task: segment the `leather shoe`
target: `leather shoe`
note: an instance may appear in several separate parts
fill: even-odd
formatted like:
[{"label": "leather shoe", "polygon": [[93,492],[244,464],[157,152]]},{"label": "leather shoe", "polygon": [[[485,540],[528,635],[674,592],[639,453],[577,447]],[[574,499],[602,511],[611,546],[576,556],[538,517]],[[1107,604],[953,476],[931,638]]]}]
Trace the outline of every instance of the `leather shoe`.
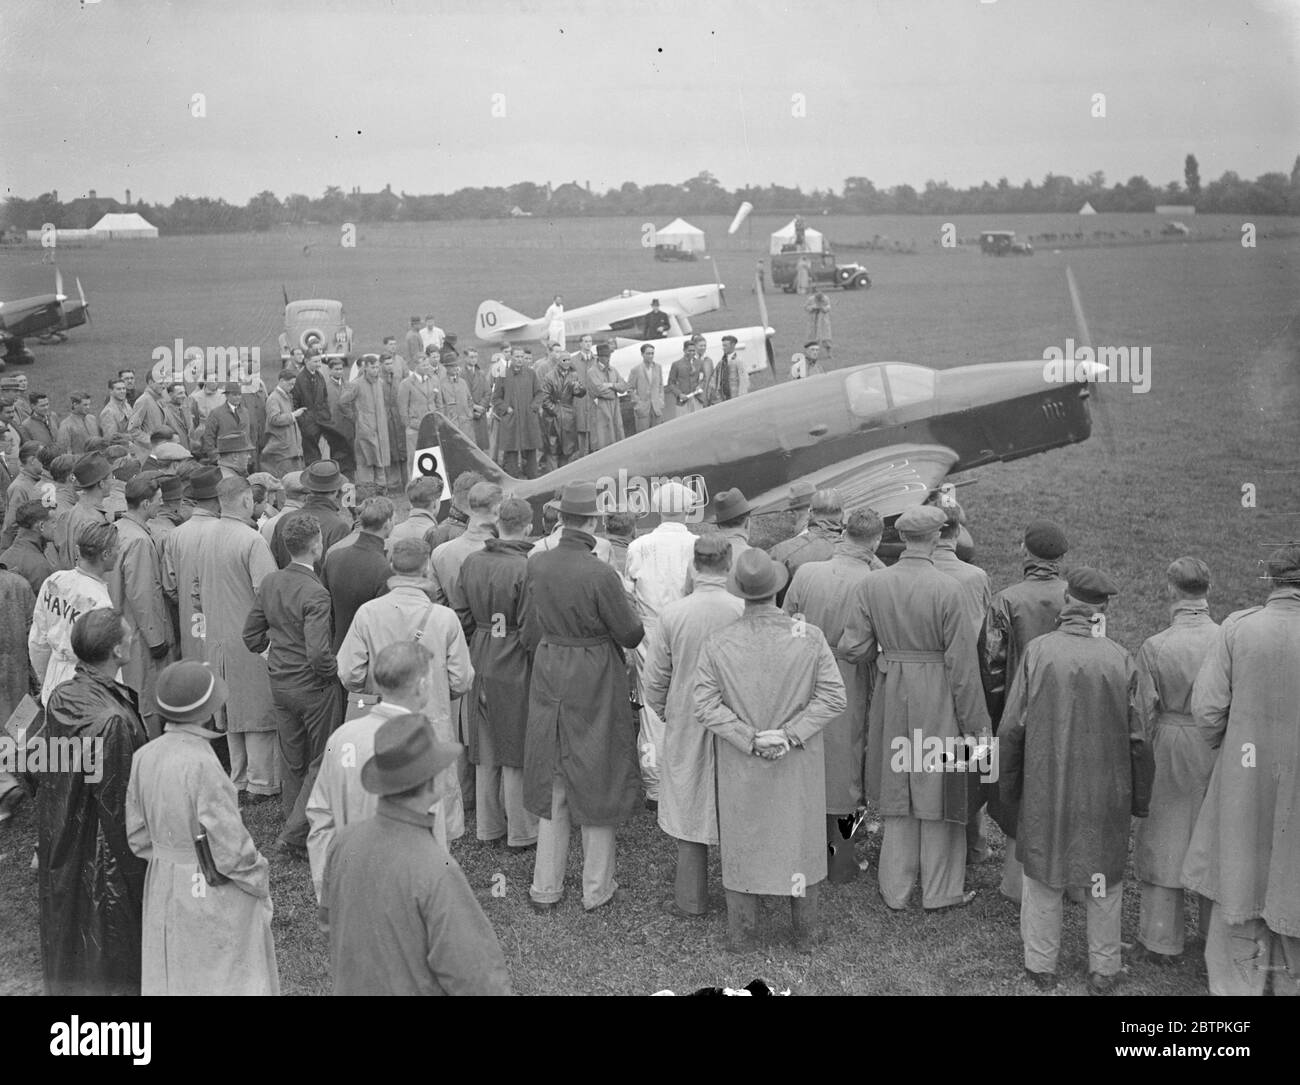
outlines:
[{"label": "leather shoe", "polygon": [[1175,967],[1183,961],[1183,954],[1173,955],[1157,953],[1140,942],[1136,942],[1130,949],[1128,955],[1130,962],[1152,964],[1158,967]]},{"label": "leather shoe", "polygon": [[1090,995],[1105,995],[1110,993],[1123,982],[1124,976],[1122,972],[1109,975],[1104,975],[1094,972],[1089,974],[1087,981],[1087,987]]},{"label": "leather shoe", "polygon": [[535,913],[542,914],[550,914],[556,912],[559,908],[561,901],[551,902],[539,902],[529,897],[529,906]]},{"label": "leather shoe", "polygon": [[961,900],[949,905],[931,909],[926,909],[927,914],[938,914],[964,908],[971,904],[977,895],[977,890],[970,890],[963,893]]},{"label": "leather shoe", "polygon": [[265,854],[278,858],[294,861],[308,861],[308,853],[305,847],[291,844],[277,840],[267,847]]},{"label": "leather shoe", "polygon": [[661,900],[660,907],[662,912],[679,919],[683,919],[692,920],[705,918],[706,913],[690,913],[680,908],[677,904],[674,898],[669,897]]},{"label": "leather shoe", "polygon": [[1056,972],[1036,972],[1026,969],[1025,974],[1038,990],[1045,991],[1051,991],[1056,989],[1058,982],[1058,978]]}]

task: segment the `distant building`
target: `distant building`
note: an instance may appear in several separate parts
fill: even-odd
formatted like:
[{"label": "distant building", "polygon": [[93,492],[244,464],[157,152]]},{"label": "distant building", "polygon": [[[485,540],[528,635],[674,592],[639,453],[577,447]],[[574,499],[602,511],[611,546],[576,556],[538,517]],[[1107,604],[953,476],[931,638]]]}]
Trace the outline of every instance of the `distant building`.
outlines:
[{"label": "distant building", "polygon": [[90,229],[90,233],[113,240],[126,239],[157,239],[159,235],[158,229],[136,212],[106,214]]},{"label": "distant building", "polygon": [[1192,205],[1155,205],[1155,211],[1157,214],[1168,215],[1191,216],[1195,215],[1197,209]]},{"label": "distant building", "polygon": [[1079,210],[1077,214],[1084,215],[1094,215],[1097,213],[1090,202],[1085,202]]}]

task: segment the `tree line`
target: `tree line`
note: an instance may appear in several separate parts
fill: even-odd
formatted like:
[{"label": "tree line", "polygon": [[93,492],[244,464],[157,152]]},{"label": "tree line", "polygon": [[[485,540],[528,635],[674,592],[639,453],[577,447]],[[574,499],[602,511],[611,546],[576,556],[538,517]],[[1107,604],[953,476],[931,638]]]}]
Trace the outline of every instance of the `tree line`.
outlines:
[{"label": "tree line", "polygon": [[767,213],[912,214],[940,215],[1061,212],[1076,213],[1086,200],[1098,212],[1152,212],[1157,204],[1191,204],[1200,212],[1263,215],[1300,215],[1300,155],[1289,173],[1269,172],[1249,181],[1230,171],[1202,186],[1195,156],[1186,156],[1183,179],[1157,187],[1140,175],[1108,185],[1101,170],[1080,179],[1049,173],[1037,184],[1028,179],[1016,187],[1005,178],[958,190],[946,182],[927,181],[921,191],[906,183],[881,190],[865,175],[846,178],[840,191],[775,185],[725,189],[708,170],[681,183],[640,186],[630,181],[600,194],[575,181],[557,186],[526,181],[505,187],[463,188],[447,194],[367,193],[330,186],[318,199],[295,193],[282,199],[264,190],[241,207],[216,198],[180,196],[169,204],[123,203],[109,199],[60,202],[55,192],[32,199],[7,198],[3,225],[28,231],[50,221],[63,228],[89,227],[105,211],[136,210],[165,234],[265,231],[286,225],[499,218],[521,213],[544,217],[643,215],[648,216],[731,214],[745,200]]}]

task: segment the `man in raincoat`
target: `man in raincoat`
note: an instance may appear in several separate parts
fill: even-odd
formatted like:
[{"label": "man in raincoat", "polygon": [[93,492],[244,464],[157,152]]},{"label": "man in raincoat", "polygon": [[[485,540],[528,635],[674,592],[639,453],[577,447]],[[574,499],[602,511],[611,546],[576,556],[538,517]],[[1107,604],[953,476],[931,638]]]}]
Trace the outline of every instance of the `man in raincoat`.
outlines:
[{"label": "man in raincoat", "polygon": [[1084,566],[1069,573],[1066,604],[1058,619],[1058,629],[1029,643],[1008,695],[998,738],[1001,745],[1001,790],[1007,801],[1020,803],[1015,846],[1024,871],[1020,922],[1026,972],[1040,990],[1054,988],[1060,948],[1063,899],[1068,888],[1086,892],[1089,992],[1104,995],[1119,982],[1122,971],[1120,942],[1123,886],[1131,816],[1147,816],[1153,765],[1135,705],[1137,671],[1129,652],[1105,636],[1105,608],[1118,589],[1099,571]]},{"label": "man in raincoat", "polygon": [[719,843],[713,735],[696,720],[694,694],[699,655],[709,635],[741,617],[744,602],[726,590],[731,561],[729,541],[717,531],[693,537],[692,593],[662,606],[656,617],[657,628],[647,637],[650,643],[640,682],[646,707],[664,722],[657,749],[658,817],[659,827],[676,841],[677,855],[674,895],[661,901],[662,910],[681,918],[707,914],[707,847]]},{"label": "man in raincoat", "polygon": [[594,452],[623,439],[625,435],[622,413],[622,398],[628,391],[628,385],[611,366],[611,346],[607,343],[600,343],[596,349],[596,364],[589,369],[587,376],[587,389],[591,400],[589,410],[589,441],[590,451]]},{"label": "man in raincoat", "polygon": [[71,643],[78,662],[72,678],[58,687],[49,698],[43,738],[51,750],[61,747],[74,756],[46,764],[37,795],[37,844],[42,954],[47,995],[140,994],[140,946],[146,865],[133,854],[127,840],[126,804],[132,757],[148,740],[131,691],[115,680],[116,671],[128,663],[133,632],[120,612],[103,607],[83,614],[73,625]]},{"label": "man in raincoat", "polygon": [[[826,829],[829,853],[828,879],[835,884],[854,880],[859,874],[850,836],[855,814],[864,804],[863,786],[866,746],[866,725],[873,667],[866,659],[852,664],[837,654],[836,660],[846,691],[847,709],[828,722],[821,735],[825,753],[826,803]],[[844,533],[829,560],[808,562],[798,566],[783,602],[785,612],[818,627],[831,645],[839,645],[857,587],[868,574],[885,567],[875,554],[883,533],[883,522],[871,508],[860,508],[850,514]]]},{"label": "man in raincoat", "polygon": [[586,384],[574,367],[571,355],[561,352],[555,367],[543,382],[543,409],[554,422],[556,443],[556,467],[563,467],[572,459],[579,455],[578,406],[587,396]]},{"label": "man in raincoat", "polygon": [[544,394],[535,372],[524,364],[524,353],[516,349],[512,354],[509,367],[505,374],[495,382],[493,393],[493,415],[498,419],[497,450],[502,457],[504,469],[514,477],[536,478],[538,471],[538,452],[543,447],[539,414]]},{"label": "man in raincoat", "polygon": [[964,891],[967,802],[968,773],[941,770],[948,752],[956,763],[971,739],[990,729],[979,681],[974,632],[964,617],[958,586],[935,567],[931,556],[947,516],[929,505],[907,509],[894,524],[907,547],[895,565],[859,582],[838,649],[849,664],[875,659],[877,669],[868,717],[867,794],[878,804],[885,823],[879,863],[879,889],[888,908],[903,910],[920,875],[923,907],[929,910],[968,905],[976,894]]},{"label": "man in raincoat", "polygon": [[537,911],[553,911],[562,899],[571,821],[580,825],[584,845],[582,904],[588,912],[609,903],[615,895],[615,834],[617,825],[634,812],[641,794],[634,732],[629,719],[629,691],[624,652],[639,645],[645,633],[613,568],[592,554],[600,517],[595,483],[579,482],[565,486],[559,508],[564,529],[558,546],[529,560],[525,589],[523,640],[534,659],[525,745],[525,805],[540,821],[531,903]]},{"label": "man in raincoat", "polygon": [[1300,689],[1300,545],[1292,543],[1273,551],[1266,564],[1272,590],[1263,606],[1227,617],[1196,679],[1191,706],[1196,726],[1216,737],[1221,745],[1182,871],[1182,885],[1214,901],[1206,945],[1206,961],[1211,994],[1263,995],[1271,976],[1274,994],[1300,995],[1300,803],[1296,803],[1296,782],[1300,774],[1297,715]]},{"label": "man in raincoat", "polygon": [[354,451],[357,464],[356,481],[359,487],[365,487],[365,495],[382,494],[387,483],[387,471],[392,459],[387,385],[381,378],[381,362],[378,355],[368,354],[362,358],[363,373],[342,391],[339,402],[342,414],[355,425]]},{"label": "man in raincoat", "polygon": [[824,827],[825,787],[824,756],[820,731],[846,707],[845,688],[826,638],[815,626],[797,622],[775,607],[774,597],[788,576],[785,568],[756,547],[739,555],[728,589],[746,601],[742,617],[707,638],[699,659],[694,697],[698,721],[716,736],[718,813],[723,883],[727,898],[729,950],[744,953],[755,944],[759,895],[790,898],[796,949],[809,952],[817,941],[819,889],[828,869]]},{"label": "man in raincoat", "polygon": [[[1138,823],[1134,841],[1134,871],[1141,885],[1140,926],[1132,959],[1175,964],[1184,950],[1184,891],[1180,880],[1184,859],[1214,765],[1217,736],[1198,727],[1191,713],[1192,689],[1198,672],[1220,629],[1211,618],[1206,598],[1210,584],[1210,570],[1202,560],[1183,556],[1167,568],[1167,591],[1171,604],[1171,625],[1144,642],[1137,655],[1138,687],[1137,706],[1147,739],[1151,743],[1156,766],[1149,815]],[[1200,898],[1200,928],[1203,934],[1209,922],[1209,901]]]}]

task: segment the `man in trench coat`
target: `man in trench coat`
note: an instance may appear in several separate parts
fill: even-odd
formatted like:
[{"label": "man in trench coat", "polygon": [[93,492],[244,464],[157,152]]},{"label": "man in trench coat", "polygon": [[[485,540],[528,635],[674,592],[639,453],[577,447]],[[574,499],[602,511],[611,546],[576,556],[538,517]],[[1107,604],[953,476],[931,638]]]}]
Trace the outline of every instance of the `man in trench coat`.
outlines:
[{"label": "man in trench coat", "polygon": [[498,419],[497,450],[502,455],[504,468],[513,477],[536,478],[538,473],[538,453],[542,446],[540,415],[544,394],[536,373],[524,363],[524,352],[517,350],[512,355],[508,371],[494,384],[492,413]]},{"label": "man in trench coat", "polygon": [[634,811],[640,799],[640,782],[624,652],[639,645],[645,632],[614,569],[592,554],[600,516],[595,483],[577,482],[564,487],[560,508],[563,531],[559,546],[529,559],[525,590],[524,643],[534,658],[525,749],[525,806],[540,819],[531,903],[536,911],[553,911],[562,899],[571,821],[581,826],[583,845],[583,906],[588,912],[609,903],[615,895],[615,827]]}]

